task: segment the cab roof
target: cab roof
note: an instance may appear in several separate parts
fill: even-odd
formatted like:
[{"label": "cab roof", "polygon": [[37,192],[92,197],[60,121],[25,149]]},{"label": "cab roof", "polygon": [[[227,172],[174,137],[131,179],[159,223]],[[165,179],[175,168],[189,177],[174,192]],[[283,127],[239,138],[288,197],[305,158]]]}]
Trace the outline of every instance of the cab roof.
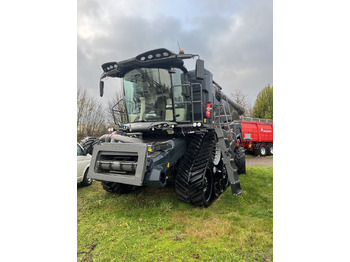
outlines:
[{"label": "cab roof", "polygon": [[181,53],[177,54],[164,48],[160,48],[158,49],[150,50],[136,56],[136,57],[118,62],[110,62],[102,64],[103,73],[100,79],[107,77],[117,77],[121,78],[128,72],[134,69],[141,68],[160,68],[169,69],[172,67],[176,67],[182,69],[186,74],[188,70],[184,67],[184,63],[183,59],[187,59],[192,58],[199,55]]}]

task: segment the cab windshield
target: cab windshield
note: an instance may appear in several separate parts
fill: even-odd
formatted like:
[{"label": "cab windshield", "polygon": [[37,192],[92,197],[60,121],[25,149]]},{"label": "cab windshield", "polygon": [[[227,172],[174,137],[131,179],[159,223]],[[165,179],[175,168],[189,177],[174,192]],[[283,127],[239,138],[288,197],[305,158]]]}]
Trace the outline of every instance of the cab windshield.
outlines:
[{"label": "cab windshield", "polygon": [[135,122],[140,122],[169,121],[173,121],[173,110],[171,92],[171,81],[169,72],[165,69],[155,68],[141,68],[139,69],[135,69],[129,72],[124,76],[123,85],[125,98],[125,102],[128,119],[130,123]]}]

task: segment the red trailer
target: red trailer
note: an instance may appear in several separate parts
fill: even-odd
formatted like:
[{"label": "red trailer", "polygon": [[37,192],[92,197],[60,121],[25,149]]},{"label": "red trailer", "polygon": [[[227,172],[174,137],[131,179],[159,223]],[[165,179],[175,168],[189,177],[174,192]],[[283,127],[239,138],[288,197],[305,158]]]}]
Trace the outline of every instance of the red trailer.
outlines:
[{"label": "red trailer", "polygon": [[[242,136],[242,141],[240,141],[240,146],[242,146],[246,151],[254,153],[256,155],[266,156],[267,155],[273,155],[273,122],[263,122],[249,121],[241,120]],[[258,121],[263,121],[262,119]]]}]

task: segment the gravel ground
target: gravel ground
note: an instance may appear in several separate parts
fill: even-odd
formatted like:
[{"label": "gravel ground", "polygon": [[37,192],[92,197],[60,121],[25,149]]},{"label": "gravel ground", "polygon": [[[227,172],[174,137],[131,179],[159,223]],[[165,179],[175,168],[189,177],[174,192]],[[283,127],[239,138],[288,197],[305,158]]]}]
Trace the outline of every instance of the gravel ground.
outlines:
[{"label": "gravel ground", "polygon": [[273,157],[259,157],[253,156],[251,157],[247,157],[246,160],[246,165],[249,166],[254,166],[258,165],[267,166],[273,166]]}]

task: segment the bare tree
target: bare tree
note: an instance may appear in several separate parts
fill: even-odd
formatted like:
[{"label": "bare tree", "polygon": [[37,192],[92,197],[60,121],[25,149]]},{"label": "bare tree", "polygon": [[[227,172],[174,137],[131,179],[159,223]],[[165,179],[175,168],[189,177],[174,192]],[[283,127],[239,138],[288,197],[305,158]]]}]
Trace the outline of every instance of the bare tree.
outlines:
[{"label": "bare tree", "polygon": [[78,141],[79,141],[86,136],[99,136],[107,132],[106,123],[106,117],[104,109],[102,103],[93,98],[89,96],[86,90],[78,86],[77,93],[77,137]]},{"label": "bare tree", "polygon": [[247,95],[243,94],[241,90],[233,90],[235,91],[231,92],[231,98],[245,109],[245,114],[244,112],[243,116],[250,116],[252,111],[252,107],[249,101],[247,101]]},{"label": "bare tree", "polygon": [[120,90],[116,92],[114,97],[109,101],[107,111],[107,122],[110,127],[115,127],[121,126],[121,123],[125,123],[127,122],[126,117],[124,105],[123,96],[122,90]]}]

